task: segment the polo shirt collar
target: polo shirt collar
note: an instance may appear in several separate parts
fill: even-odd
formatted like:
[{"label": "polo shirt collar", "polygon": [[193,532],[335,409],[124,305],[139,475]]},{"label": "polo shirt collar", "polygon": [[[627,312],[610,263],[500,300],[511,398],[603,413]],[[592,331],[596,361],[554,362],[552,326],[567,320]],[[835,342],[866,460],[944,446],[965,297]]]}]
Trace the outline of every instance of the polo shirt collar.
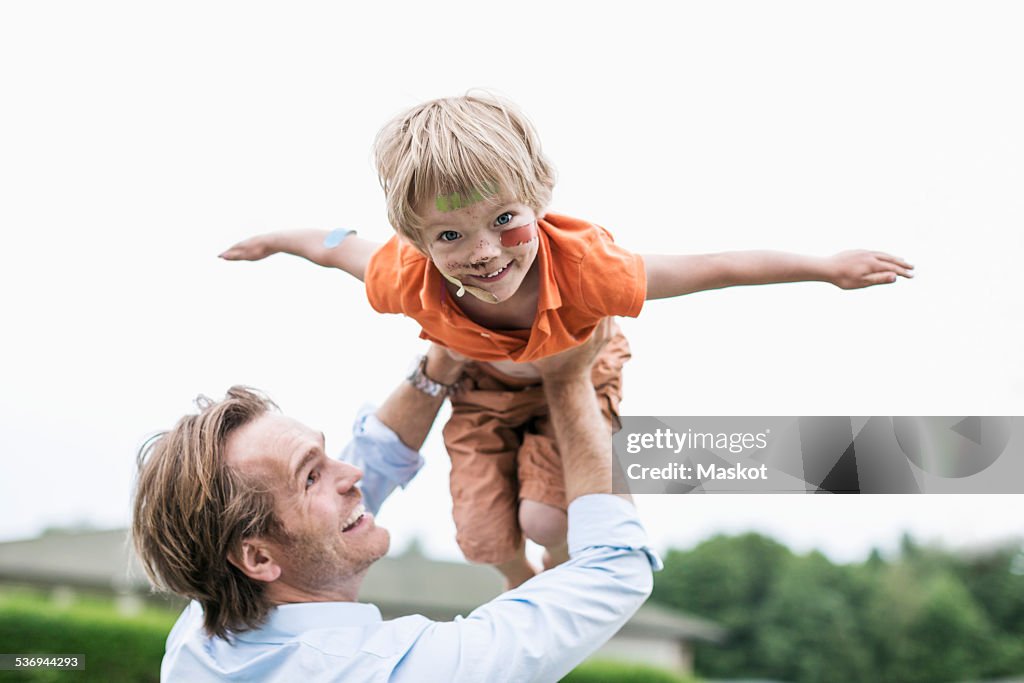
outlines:
[{"label": "polo shirt collar", "polygon": [[446,283],[439,270],[428,257],[420,255],[425,261],[425,266],[423,274],[423,281],[419,289],[420,307],[425,311],[443,311],[445,300],[447,296]]},{"label": "polo shirt collar", "polygon": [[538,225],[539,244],[537,257],[539,264],[539,276],[538,313],[543,311],[561,308],[562,302],[559,290],[557,286],[551,256],[551,246],[547,231],[549,224],[542,218],[538,218]]}]

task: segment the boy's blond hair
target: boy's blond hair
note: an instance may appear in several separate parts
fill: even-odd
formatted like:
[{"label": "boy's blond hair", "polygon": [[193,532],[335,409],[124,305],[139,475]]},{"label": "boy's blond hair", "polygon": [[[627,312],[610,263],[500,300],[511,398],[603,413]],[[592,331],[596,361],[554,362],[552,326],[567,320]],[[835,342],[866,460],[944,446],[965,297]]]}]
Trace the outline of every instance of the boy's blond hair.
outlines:
[{"label": "boy's blond hair", "polygon": [[389,221],[397,232],[425,253],[421,219],[413,208],[425,201],[434,202],[437,196],[455,193],[478,196],[497,186],[510,191],[517,200],[531,207],[540,215],[550,201],[555,179],[554,170],[542,153],[539,138],[531,123],[515,105],[488,93],[432,100],[408,110],[387,123],[378,134],[374,144],[377,169],[386,198]]}]

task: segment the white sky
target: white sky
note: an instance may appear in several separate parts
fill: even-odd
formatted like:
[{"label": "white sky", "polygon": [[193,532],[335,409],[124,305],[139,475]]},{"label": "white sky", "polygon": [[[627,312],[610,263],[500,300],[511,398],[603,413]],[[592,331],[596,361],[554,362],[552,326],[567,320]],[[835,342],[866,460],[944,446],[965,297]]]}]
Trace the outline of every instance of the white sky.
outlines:
[{"label": "white sky", "polygon": [[[649,304],[639,319],[622,323],[635,351],[627,370],[623,413],[635,415],[1024,415],[1024,323],[1021,316],[1024,192],[1024,91],[1020,86],[1024,10],[1018,4],[929,2],[631,4],[625,13],[611,5],[516,2],[503,12],[481,3],[368,4],[205,2],[3,3],[0,7],[0,282],[4,332],[0,337],[0,540],[32,535],[46,525],[86,521],[107,527],[126,524],[135,450],[149,433],[172,425],[199,391],[218,396],[233,382],[262,387],[290,414],[327,433],[329,448],[340,450],[359,404],[383,399],[422,347],[414,322],[373,314],[357,282],[283,255],[257,264],[222,263],[215,255],[241,237],[276,228],[349,226],[382,241],[391,235],[369,153],[373,137],[388,117],[423,100],[483,85],[511,97],[529,114],[560,174],[553,208],[606,225],[632,251],[673,253],[768,248],[825,254],[848,248],[885,249],[918,265],[918,279],[852,293],[813,283],[716,292]],[[836,559],[859,559],[872,544],[892,547],[902,530],[953,545],[1021,534],[1020,496],[720,496],[644,496],[638,504],[656,544],[691,544],[717,531],[763,530],[803,550],[820,546]],[[436,556],[455,557],[445,454],[436,433],[425,448],[429,464],[416,482],[389,502],[381,517],[399,549],[416,534]]]}]

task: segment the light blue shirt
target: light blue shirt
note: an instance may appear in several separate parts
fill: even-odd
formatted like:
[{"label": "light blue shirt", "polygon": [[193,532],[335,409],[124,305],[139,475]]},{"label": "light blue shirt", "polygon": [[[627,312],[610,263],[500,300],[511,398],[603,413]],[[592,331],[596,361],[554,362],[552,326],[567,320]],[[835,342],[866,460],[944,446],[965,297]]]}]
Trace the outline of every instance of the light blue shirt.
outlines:
[{"label": "light blue shirt", "polygon": [[[299,603],[277,606],[263,627],[235,635],[230,642],[204,634],[201,605],[193,601],[184,611],[168,636],[161,672],[162,681],[251,681],[280,683],[342,681],[430,683],[529,681],[557,681],[614,635],[648,597],[652,587],[652,569],[661,569],[661,561],[648,547],[646,535],[631,504],[613,495],[589,495],[574,500],[568,511],[570,560],[450,622],[435,622],[417,614],[384,622],[376,605],[346,602]],[[423,464],[422,456],[404,446],[391,431],[365,410],[357,419],[353,439],[341,457],[364,469],[362,488],[367,507],[374,512],[391,491],[408,483]]]}]

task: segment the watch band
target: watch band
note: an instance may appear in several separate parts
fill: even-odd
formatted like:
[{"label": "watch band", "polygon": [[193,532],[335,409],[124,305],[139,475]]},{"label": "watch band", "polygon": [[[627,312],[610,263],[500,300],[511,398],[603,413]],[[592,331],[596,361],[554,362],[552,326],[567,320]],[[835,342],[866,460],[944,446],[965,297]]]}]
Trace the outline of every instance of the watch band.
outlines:
[{"label": "watch band", "polygon": [[411,383],[414,388],[432,397],[447,397],[457,392],[459,388],[459,382],[449,385],[443,384],[432,379],[426,375],[426,371],[427,355],[420,355],[414,368],[406,379]]}]

